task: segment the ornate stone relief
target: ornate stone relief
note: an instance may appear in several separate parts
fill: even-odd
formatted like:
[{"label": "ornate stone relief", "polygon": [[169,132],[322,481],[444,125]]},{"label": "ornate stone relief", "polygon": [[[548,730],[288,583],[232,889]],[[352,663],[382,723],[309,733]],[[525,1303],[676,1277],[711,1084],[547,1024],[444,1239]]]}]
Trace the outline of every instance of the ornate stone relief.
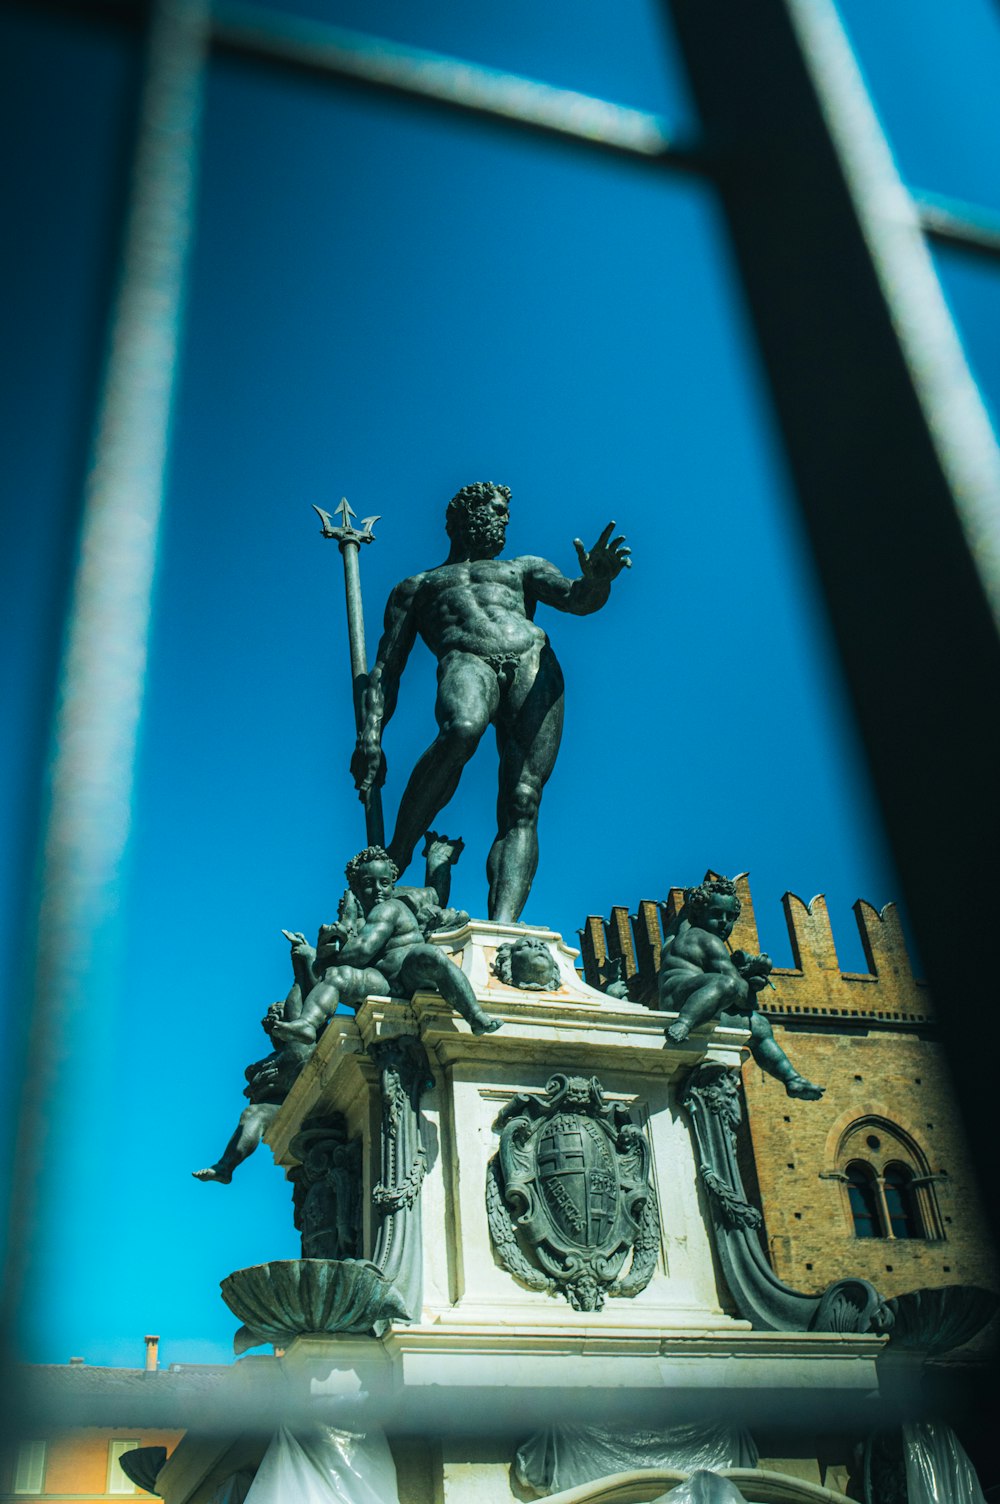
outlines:
[{"label": "ornate stone relief", "polygon": [[403,1035],[374,1042],[369,1052],[379,1071],[382,1103],[381,1144],[381,1179],[372,1192],[373,1207],[381,1218],[372,1261],[391,1282],[399,1296],[408,1320],[419,1319],[422,1285],[419,1193],[427,1168],[426,1152],[421,1142],[419,1105],[422,1095],[435,1084],[423,1046],[415,1036]]},{"label": "ornate stone relief", "polygon": [[[494,1249],[502,1267],[531,1289],[561,1292],[576,1310],[600,1311],[608,1294],[634,1296],[646,1287],[653,1273],[659,1248],[659,1222],[655,1191],[649,1179],[649,1148],[624,1106],[606,1102],[598,1079],[556,1074],[541,1095],[518,1094],[499,1114],[500,1146],[487,1171],[487,1211]],[[631,1267],[619,1277],[631,1251]]]},{"label": "ornate stone relief", "polygon": [[308,1120],[290,1143],[290,1150],[301,1162],[289,1175],[293,1185],[294,1222],[301,1235],[302,1258],[346,1259],[361,1256],[361,1139],[348,1140],[345,1121],[341,1114],[335,1113],[325,1118]]},{"label": "ornate stone relief", "polygon": [[361,1144],[348,1141],[341,1114],[308,1120],[289,1145],[301,1162],[292,1173],[296,1225],[302,1233],[302,1259],[271,1262],[236,1271],[221,1283],[224,1300],[244,1324],[233,1341],[237,1354],[266,1341],[284,1345],[299,1333],[380,1333],[389,1322],[419,1319],[422,1277],[419,1192],[426,1169],[426,1156],[420,1140],[419,1099],[433,1083],[426,1055],[417,1037],[405,1035],[373,1042],[369,1052],[378,1070],[382,1108],[380,1143],[381,1178],[371,1194],[378,1227],[371,1259],[361,1258]]}]

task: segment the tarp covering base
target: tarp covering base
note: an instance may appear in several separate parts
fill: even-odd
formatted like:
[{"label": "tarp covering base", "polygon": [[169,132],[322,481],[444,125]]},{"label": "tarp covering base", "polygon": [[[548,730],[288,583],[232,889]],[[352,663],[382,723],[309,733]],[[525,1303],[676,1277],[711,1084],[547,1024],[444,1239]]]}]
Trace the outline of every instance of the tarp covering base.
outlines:
[{"label": "tarp covering base", "polygon": [[658,1497],[652,1504],[746,1504],[745,1498],[731,1481],[707,1470],[697,1470],[689,1478]]},{"label": "tarp covering base", "polygon": [[937,1422],[905,1423],[902,1428],[908,1504],[985,1504],[984,1497],[975,1469],[950,1426]]},{"label": "tarp covering base", "polygon": [[233,1474],[220,1485],[212,1495],[210,1504],[244,1504],[253,1481],[254,1473],[245,1469]]},{"label": "tarp covering base", "polygon": [[749,1432],[721,1423],[689,1423],[661,1429],[629,1432],[618,1429],[569,1425],[557,1426],[535,1434],[518,1449],[514,1470],[518,1482],[538,1494],[558,1492],[624,1471],[647,1468],[671,1469],[682,1472],[756,1467],[758,1451]]},{"label": "tarp covering base", "polygon": [[358,1434],[325,1427],[294,1434],[282,1425],[274,1435],[246,1497],[246,1504],[341,1504],[399,1504],[395,1466],[383,1432]]}]

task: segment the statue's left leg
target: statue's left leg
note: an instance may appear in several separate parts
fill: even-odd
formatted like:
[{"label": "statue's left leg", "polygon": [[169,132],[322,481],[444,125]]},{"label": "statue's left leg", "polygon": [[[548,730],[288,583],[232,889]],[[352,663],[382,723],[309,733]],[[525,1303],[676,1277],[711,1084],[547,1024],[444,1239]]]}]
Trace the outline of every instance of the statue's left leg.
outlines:
[{"label": "statue's left leg", "polygon": [[538,863],[537,824],[541,794],[554,766],[562,734],[564,681],[561,670],[551,649],[546,643],[537,654],[526,655],[519,666],[496,719],[500,765],[497,813],[498,834],[488,858],[489,896],[489,918],[505,924],[517,921],[526,901]]},{"label": "statue's left leg", "polygon": [[825,1088],[815,1085],[799,1074],[785,1052],[774,1037],[772,1026],[763,1014],[755,1011],[750,1018],[751,1036],[749,1046],[752,1057],[761,1068],[784,1085],[788,1096],[810,1100],[817,1100],[822,1097]]},{"label": "statue's left leg", "polygon": [[279,1109],[276,1103],[254,1103],[245,1108],[240,1118],[238,1127],[230,1139],[220,1159],[212,1166],[192,1172],[194,1177],[202,1181],[214,1181],[221,1184],[229,1184],[235,1170],[258,1146],[267,1128]]},{"label": "statue's left leg", "polygon": [[502,1026],[501,1022],[482,1008],[468,979],[443,950],[430,944],[415,945],[406,956],[400,969],[397,987],[408,998],[423,987],[430,987],[437,991],[451,1007],[468,1021],[474,1034],[481,1034],[494,1031]]}]

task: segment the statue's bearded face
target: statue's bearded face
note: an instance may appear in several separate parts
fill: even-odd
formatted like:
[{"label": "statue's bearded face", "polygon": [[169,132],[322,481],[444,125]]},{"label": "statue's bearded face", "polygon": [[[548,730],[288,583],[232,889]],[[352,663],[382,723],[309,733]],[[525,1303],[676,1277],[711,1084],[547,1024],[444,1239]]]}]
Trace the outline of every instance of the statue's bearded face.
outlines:
[{"label": "statue's bearded face", "polygon": [[509,506],[505,497],[496,491],[485,497],[472,499],[464,508],[459,525],[461,539],[472,558],[494,558],[503,550],[506,530],[509,520]]}]

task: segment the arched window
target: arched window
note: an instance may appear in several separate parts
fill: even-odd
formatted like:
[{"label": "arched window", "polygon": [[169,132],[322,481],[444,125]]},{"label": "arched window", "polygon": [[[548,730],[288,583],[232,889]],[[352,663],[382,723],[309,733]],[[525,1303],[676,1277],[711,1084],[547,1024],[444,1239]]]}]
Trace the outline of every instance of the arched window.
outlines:
[{"label": "arched window", "polygon": [[934,1176],[918,1143],[900,1126],[880,1116],[867,1115],[852,1122],[840,1136],[833,1175],[842,1182],[845,1194],[845,1213],[849,1215],[853,1236],[860,1239],[935,1240],[944,1238],[944,1227],[935,1201]]},{"label": "arched window", "polygon": [[884,1235],[880,1213],[880,1200],[875,1175],[870,1166],[862,1162],[854,1162],[848,1166],[846,1171],[849,1200],[855,1236],[859,1238],[876,1238]]},{"label": "arched window", "polygon": [[885,1167],[883,1174],[883,1184],[885,1201],[892,1236],[897,1239],[912,1239],[925,1237],[914,1187],[912,1171],[904,1164],[895,1163]]}]

